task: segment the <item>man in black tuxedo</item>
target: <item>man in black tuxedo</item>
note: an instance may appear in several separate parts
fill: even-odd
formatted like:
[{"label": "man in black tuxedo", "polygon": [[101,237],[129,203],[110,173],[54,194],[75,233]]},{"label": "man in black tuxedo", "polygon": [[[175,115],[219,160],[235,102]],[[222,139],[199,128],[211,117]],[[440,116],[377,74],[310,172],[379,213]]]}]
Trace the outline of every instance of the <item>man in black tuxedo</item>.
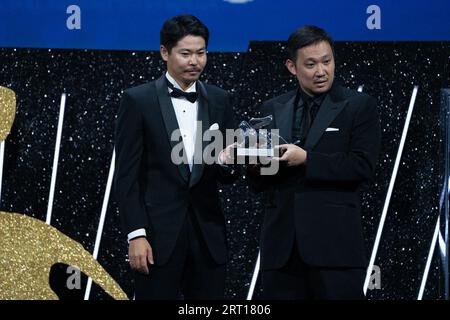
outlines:
[{"label": "man in black tuxedo", "polygon": [[[206,164],[202,156],[207,143],[202,141],[202,136],[206,130],[220,130],[224,135],[225,129],[234,127],[230,97],[225,91],[215,86],[205,84],[198,80],[206,64],[206,51],[209,34],[207,27],[193,15],[173,17],[164,23],[160,33],[160,53],[167,66],[167,72],[155,81],[126,90],[123,95],[117,119],[115,148],[116,152],[115,191],[118,201],[123,228],[128,235],[130,265],[134,272],[136,299],[176,299],[181,294],[187,299],[223,299],[227,253],[224,216],[219,206],[217,182],[231,183],[237,176],[233,166],[226,166],[231,161],[232,145],[216,155],[219,163]],[[181,145],[181,152],[173,152]]]},{"label": "man in black tuxedo", "polygon": [[364,299],[363,284],[368,261],[366,255],[361,225],[360,190],[373,176],[380,147],[380,127],[376,100],[366,94],[347,89],[334,82],[335,63],[332,39],[324,30],[314,26],[306,26],[293,32],[287,43],[287,68],[298,80],[299,88],[263,103],[261,110],[263,115],[272,115],[274,119],[273,128],[279,129],[280,136],[292,143],[279,145],[282,156],[273,160],[280,160],[280,168],[276,175],[261,175],[259,165],[249,168],[250,183],[258,190],[265,191],[266,200],[265,215],[261,237],[261,264],[264,298],[269,299]]}]

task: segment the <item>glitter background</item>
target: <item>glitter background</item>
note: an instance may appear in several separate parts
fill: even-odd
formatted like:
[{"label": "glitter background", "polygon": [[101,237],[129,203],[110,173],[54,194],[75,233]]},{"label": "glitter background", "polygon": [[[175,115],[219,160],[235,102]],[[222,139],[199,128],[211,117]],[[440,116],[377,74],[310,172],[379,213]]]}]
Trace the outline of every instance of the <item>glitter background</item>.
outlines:
[{"label": "glitter background", "polygon": [[[4,49],[0,50],[0,85],[13,89],[17,96],[17,112],[14,126],[6,144],[0,211],[20,212],[45,221],[61,95],[67,93],[66,107],[51,225],[81,244],[87,251],[93,251],[112,153],[114,121],[122,90],[158,78],[165,69],[158,52],[32,49]],[[356,89],[362,84],[364,91],[378,99],[383,131],[382,148],[376,178],[363,197],[363,218],[367,248],[371,252],[389,184],[413,88],[417,84],[419,89],[375,264],[381,268],[381,289],[368,291],[369,299],[413,299],[417,296],[439,211],[439,201],[444,178],[444,149],[439,89],[450,87],[450,44],[441,42],[337,42],[336,47],[336,80],[345,86]],[[283,42],[251,42],[248,51],[243,53],[210,53],[203,80],[221,86],[235,95],[234,111],[237,119],[246,119],[257,114],[257,107],[261,102],[295,87],[295,79],[289,75],[283,64]],[[242,299],[247,295],[258,251],[258,240],[262,215],[261,196],[250,193],[243,176],[237,183],[221,188],[221,198],[228,226],[230,258],[225,298]],[[126,258],[127,244],[119,226],[117,207],[112,196],[109,203],[98,260],[128,295],[132,297],[132,283]],[[439,255],[435,252],[423,298],[434,299],[443,297],[443,274]],[[82,290],[70,291],[64,288],[66,276],[64,265],[54,265],[49,281],[60,298],[79,299],[83,297],[87,277],[83,277]],[[94,284],[91,295],[92,299],[108,299],[107,294]],[[255,298],[261,293],[258,281]]]}]

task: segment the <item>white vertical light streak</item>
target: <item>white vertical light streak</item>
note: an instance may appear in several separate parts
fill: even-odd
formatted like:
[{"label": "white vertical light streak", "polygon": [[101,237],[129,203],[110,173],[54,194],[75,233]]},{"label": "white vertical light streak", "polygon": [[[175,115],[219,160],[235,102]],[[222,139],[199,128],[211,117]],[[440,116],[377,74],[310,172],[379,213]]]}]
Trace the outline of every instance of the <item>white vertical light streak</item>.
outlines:
[{"label": "white vertical light streak", "polygon": [[413,90],[403,130],[399,147],[396,158],[393,171],[389,185],[383,209],[379,226],[377,232],[375,241],[370,260],[369,265],[367,269],[366,276],[363,289],[365,295],[366,294],[372,271],[378,248],[388,209],[399,166],[404,146],[406,139],[413,110],[418,90],[417,84],[413,89]]},{"label": "white vertical light streak", "polygon": [[246,301],[247,300],[252,300],[252,295],[253,297],[254,290],[258,276],[260,267],[260,251],[258,251],[258,255],[253,274],[251,283],[247,297]]},{"label": "white vertical light streak", "polygon": [[430,247],[424,272],[421,283],[417,300],[422,300],[423,294],[428,276],[432,258],[435,248],[440,226],[440,218],[438,217],[433,236]]},{"label": "white vertical light streak", "polygon": [[[113,153],[110,166],[103,202],[102,206],[100,219],[97,232],[94,248],[93,256],[96,261],[97,259],[99,250],[102,236],[104,223],[109,201],[109,199],[113,178],[115,167],[115,150],[113,150]],[[89,277],[88,280],[85,292],[84,300],[89,300],[92,284],[92,278]]]},{"label": "white vertical light streak", "polygon": [[61,97],[60,109],[59,116],[57,132],[54,155],[52,171],[51,183],[50,187],[48,205],[46,219],[46,223],[50,225],[51,223],[52,210],[53,206],[54,192],[56,180],[59,157],[59,154],[61,139],[63,123],[65,109],[66,99],[66,95],[64,92]]}]

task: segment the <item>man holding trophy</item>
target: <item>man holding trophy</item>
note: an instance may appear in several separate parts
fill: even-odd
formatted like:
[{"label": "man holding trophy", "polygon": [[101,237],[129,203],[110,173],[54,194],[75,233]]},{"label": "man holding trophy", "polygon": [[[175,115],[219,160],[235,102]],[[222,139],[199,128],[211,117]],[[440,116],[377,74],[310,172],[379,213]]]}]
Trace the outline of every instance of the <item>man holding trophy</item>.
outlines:
[{"label": "man holding trophy", "polygon": [[261,108],[261,115],[274,117],[270,129],[278,129],[281,136],[289,142],[276,146],[282,155],[271,160],[280,162],[276,174],[263,174],[264,166],[258,164],[249,166],[248,174],[251,185],[258,191],[264,191],[266,199],[264,224],[261,233],[261,267],[264,299],[364,299],[363,284],[368,262],[364,245],[361,222],[360,190],[373,176],[380,147],[380,125],[375,99],[365,94],[347,89],[333,82],[335,67],[333,41],[325,31],[315,26],[305,26],[292,33],[288,40],[286,68],[297,78],[299,85],[297,89],[265,102]]}]

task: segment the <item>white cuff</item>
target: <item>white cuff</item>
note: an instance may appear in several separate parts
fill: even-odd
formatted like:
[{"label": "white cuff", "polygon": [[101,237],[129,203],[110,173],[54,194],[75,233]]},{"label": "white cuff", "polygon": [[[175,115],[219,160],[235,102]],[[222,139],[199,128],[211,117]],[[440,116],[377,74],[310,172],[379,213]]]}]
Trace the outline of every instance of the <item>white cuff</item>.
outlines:
[{"label": "white cuff", "polygon": [[221,156],[224,151],[223,149],[219,154],[218,159],[217,157],[217,162],[220,166],[224,167],[228,167],[228,164],[222,162],[221,160]]},{"label": "white cuff", "polygon": [[223,165],[223,162],[221,160],[221,156],[223,152],[223,150],[219,153],[218,157],[217,162],[219,165]]},{"label": "white cuff", "polygon": [[145,236],[146,238],[146,230],[143,228],[141,228],[129,233],[127,237],[128,238],[128,242],[135,238],[142,236]]}]

